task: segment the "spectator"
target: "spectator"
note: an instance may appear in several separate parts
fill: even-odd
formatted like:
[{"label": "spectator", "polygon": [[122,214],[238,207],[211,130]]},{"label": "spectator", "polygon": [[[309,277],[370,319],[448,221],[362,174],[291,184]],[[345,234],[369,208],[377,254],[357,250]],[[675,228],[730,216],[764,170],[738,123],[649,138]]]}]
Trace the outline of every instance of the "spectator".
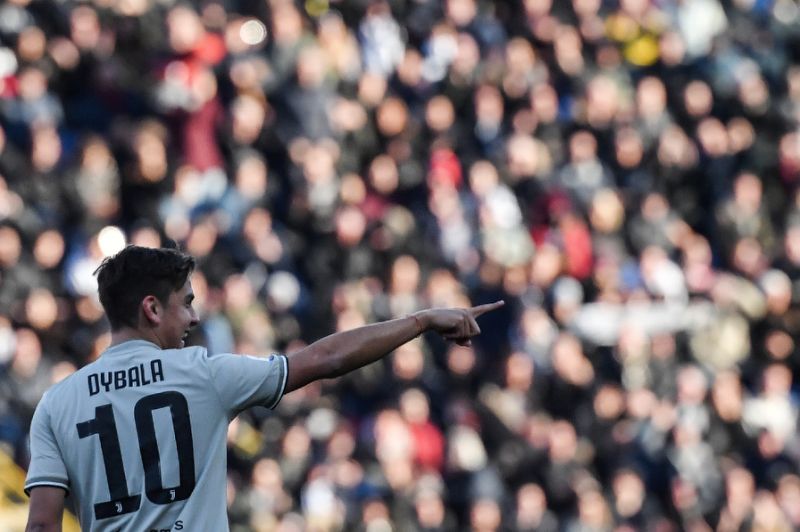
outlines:
[{"label": "spectator", "polygon": [[[797,9],[790,0],[767,2],[524,1],[306,2],[271,0],[259,6],[226,3],[165,5],[149,1],[91,4],[18,1],[0,5],[0,378],[9,383],[0,403],[0,441],[24,464],[27,415],[44,383],[97,356],[109,339],[88,273],[121,241],[159,246],[171,240],[199,256],[195,284],[203,325],[193,340],[217,352],[265,353],[372,320],[404,315],[424,306],[454,306],[503,297],[510,303],[471,351],[425,338],[397,350],[382,366],[288,396],[273,417],[257,414],[240,421],[230,446],[229,510],[233,529],[312,526],[519,529],[659,527],[689,529],[759,526],[795,527],[796,448],[800,255],[800,141],[800,36]],[[341,412],[328,435],[311,435],[310,415],[320,407]],[[640,483],[659,500],[633,497]]]}]

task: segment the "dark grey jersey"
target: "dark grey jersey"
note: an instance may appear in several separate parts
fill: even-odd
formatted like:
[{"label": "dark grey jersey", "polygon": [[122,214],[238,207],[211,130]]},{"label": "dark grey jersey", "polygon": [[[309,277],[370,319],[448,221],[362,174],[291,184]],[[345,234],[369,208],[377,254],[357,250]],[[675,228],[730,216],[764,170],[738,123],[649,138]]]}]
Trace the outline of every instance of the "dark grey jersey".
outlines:
[{"label": "dark grey jersey", "polygon": [[27,492],[35,486],[55,486],[65,488],[73,498],[83,530],[146,532],[152,530],[227,531],[226,498],[226,435],[229,421],[243,409],[257,405],[274,408],[284,393],[288,371],[286,356],[274,355],[265,358],[228,354],[209,356],[203,347],[163,350],[145,340],[132,340],[109,348],[99,358],[49,390],[36,409],[31,428],[31,461],[25,486]]}]

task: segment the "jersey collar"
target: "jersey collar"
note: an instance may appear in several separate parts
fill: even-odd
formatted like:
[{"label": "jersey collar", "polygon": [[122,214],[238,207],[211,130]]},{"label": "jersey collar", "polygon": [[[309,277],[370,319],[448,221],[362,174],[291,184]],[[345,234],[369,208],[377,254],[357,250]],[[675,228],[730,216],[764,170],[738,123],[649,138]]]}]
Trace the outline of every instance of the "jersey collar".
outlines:
[{"label": "jersey collar", "polygon": [[102,354],[103,356],[110,355],[123,351],[128,352],[133,349],[139,349],[150,348],[160,350],[162,349],[154,343],[147,340],[139,339],[131,339],[107,348]]}]

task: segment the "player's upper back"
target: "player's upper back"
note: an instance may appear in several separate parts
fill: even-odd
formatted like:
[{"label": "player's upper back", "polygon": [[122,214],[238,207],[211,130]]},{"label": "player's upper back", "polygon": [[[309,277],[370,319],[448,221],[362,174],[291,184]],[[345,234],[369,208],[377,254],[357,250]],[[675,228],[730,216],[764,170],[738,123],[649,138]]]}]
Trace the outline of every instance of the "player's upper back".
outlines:
[{"label": "player's upper back", "polygon": [[224,493],[226,472],[225,443],[228,420],[238,411],[255,403],[271,407],[279,400],[285,384],[286,366],[284,357],[257,358],[234,355],[208,356],[204,348],[164,350],[145,340],[132,340],[109,348],[102,356],[50,390],[37,411],[32,434],[32,461],[26,488],[42,484],[57,485],[61,477],[76,500],[82,527],[94,530],[207,529],[223,530],[227,528]]}]

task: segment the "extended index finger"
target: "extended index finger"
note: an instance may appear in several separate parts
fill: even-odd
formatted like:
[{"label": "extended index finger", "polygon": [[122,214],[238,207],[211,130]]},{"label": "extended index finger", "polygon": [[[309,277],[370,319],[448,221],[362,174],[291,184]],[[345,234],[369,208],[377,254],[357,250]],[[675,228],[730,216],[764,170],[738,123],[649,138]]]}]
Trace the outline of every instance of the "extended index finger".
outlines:
[{"label": "extended index finger", "polygon": [[473,307],[469,310],[473,317],[477,317],[488,312],[496,309],[502,307],[505,303],[504,299],[494,302]]}]

